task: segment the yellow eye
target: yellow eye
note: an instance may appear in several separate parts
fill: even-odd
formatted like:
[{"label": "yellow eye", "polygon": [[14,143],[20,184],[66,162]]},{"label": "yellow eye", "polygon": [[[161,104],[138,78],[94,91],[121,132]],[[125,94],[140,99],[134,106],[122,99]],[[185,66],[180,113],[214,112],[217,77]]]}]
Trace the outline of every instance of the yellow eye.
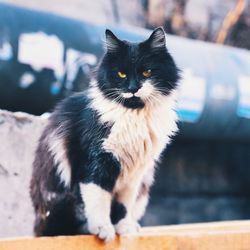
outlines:
[{"label": "yellow eye", "polygon": [[127,75],[124,73],[119,71],[118,74],[119,77],[122,78],[126,78]]},{"label": "yellow eye", "polygon": [[142,72],[143,76],[146,77],[150,77],[151,75],[151,70],[149,69],[150,70],[146,70]]}]

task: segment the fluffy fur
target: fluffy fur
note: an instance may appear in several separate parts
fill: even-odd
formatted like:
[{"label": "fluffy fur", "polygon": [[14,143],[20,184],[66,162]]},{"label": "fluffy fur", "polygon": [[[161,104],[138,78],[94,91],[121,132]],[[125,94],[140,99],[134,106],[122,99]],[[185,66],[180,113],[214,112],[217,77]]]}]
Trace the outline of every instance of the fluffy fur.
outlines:
[{"label": "fluffy fur", "polygon": [[35,229],[35,235],[67,235],[89,233],[97,235],[100,239],[109,240],[114,239],[115,233],[123,234],[136,232],[139,227],[138,220],[143,216],[147,204],[150,187],[153,183],[155,164],[159,160],[161,153],[177,129],[176,122],[177,118],[175,112],[176,88],[179,77],[177,68],[165,45],[165,34],[162,28],[158,28],[151,35],[148,40],[140,43],[132,43],[120,40],[110,31],[106,30],[106,38],[107,50],[99,66],[95,77],[91,82],[89,90],[83,93],[79,93],[66,99],[58,105],[49,120],[49,124],[41,136],[35,158],[31,183],[31,195],[36,214]]}]

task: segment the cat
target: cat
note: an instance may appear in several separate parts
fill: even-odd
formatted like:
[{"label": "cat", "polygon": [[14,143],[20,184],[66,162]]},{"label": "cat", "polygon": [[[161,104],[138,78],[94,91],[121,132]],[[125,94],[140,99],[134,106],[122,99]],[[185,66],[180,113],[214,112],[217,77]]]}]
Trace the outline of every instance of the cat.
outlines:
[{"label": "cat", "polygon": [[57,105],[50,117],[47,126],[42,134],[36,151],[31,182],[30,191],[35,213],[35,222],[34,231],[36,236],[70,235],[79,234],[93,234],[106,241],[112,240],[116,233],[120,235],[137,232],[140,226],[138,222],[144,214],[148,201],[149,191],[154,179],[155,166],[158,161],[163,150],[177,130],[177,116],[175,110],[178,81],[180,77],[179,70],[166,47],[165,31],[160,27],[153,31],[148,39],[139,43],[134,43],[118,39],[110,30],[106,30],[106,51],[96,70],[88,90],[70,96]]}]

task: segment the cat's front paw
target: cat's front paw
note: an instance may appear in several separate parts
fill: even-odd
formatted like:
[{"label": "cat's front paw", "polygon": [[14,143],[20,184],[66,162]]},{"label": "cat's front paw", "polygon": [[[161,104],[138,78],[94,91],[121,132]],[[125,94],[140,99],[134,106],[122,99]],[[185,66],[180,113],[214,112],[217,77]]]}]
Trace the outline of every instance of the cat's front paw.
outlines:
[{"label": "cat's front paw", "polygon": [[130,219],[125,218],[121,220],[115,225],[115,227],[117,234],[121,235],[128,234],[133,234],[138,232],[140,228],[140,224],[135,221]]},{"label": "cat's front paw", "polygon": [[111,223],[107,223],[105,224],[90,224],[88,225],[88,229],[90,233],[95,235],[99,238],[107,242],[113,240],[115,237],[115,231],[114,227]]}]

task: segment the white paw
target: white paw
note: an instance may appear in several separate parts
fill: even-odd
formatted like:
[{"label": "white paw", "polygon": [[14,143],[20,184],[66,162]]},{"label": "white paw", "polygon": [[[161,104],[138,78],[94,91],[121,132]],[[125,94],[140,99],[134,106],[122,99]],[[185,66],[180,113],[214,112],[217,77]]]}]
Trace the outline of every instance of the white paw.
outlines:
[{"label": "white paw", "polygon": [[138,232],[140,228],[140,224],[135,221],[125,218],[121,220],[115,225],[115,227],[117,234],[121,235],[128,234],[133,234]]},{"label": "white paw", "polygon": [[99,237],[101,239],[107,242],[113,240],[115,237],[115,231],[114,227],[111,223],[107,223],[105,224],[89,224],[88,229],[90,233],[95,235]]}]

